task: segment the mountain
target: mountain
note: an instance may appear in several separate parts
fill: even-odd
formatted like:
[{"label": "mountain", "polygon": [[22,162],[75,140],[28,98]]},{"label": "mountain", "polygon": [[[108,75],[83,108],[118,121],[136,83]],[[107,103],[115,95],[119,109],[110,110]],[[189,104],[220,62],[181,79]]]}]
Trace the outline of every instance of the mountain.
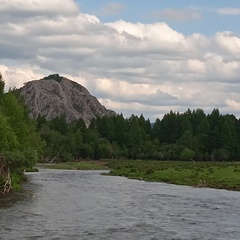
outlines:
[{"label": "mountain", "polygon": [[111,116],[117,114],[111,110],[107,110],[104,106],[100,104],[96,97],[92,96],[86,88],[79,84],[73,81],[61,76],[54,74],[39,80],[36,80],[28,82],[20,89],[20,94],[23,96],[25,104],[29,110],[30,116],[37,119],[38,115],[43,116],[48,120],[64,115],[66,118],[67,122],[71,122],[77,119],[82,118],[86,124],[88,126],[93,118],[99,117],[107,115]]}]

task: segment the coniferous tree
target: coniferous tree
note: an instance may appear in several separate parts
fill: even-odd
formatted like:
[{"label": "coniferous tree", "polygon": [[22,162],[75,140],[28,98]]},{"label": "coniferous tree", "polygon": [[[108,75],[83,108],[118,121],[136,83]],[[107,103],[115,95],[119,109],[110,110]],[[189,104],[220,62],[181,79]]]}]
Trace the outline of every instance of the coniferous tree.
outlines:
[{"label": "coniferous tree", "polygon": [[0,95],[1,99],[2,99],[4,91],[5,83],[3,79],[1,72],[0,74]]},{"label": "coniferous tree", "polygon": [[130,153],[130,157],[135,159],[138,158],[139,154],[140,154],[142,141],[141,130],[138,119],[136,116],[132,115],[131,117],[129,133],[129,144],[130,150],[129,148]]},{"label": "coniferous tree", "polygon": [[229,151],[231,154],[232,155],[236,148],[237,144],[237,136],[236,131],[233,124],[234,124],[235,119],[231,119],[233,118],[229,116],[224,116],[225,120],[222,125],[221,128],[221,136],[222,148],[223,148]]},{"label": "coniferous tree", "polygon": [[179,113],[175,113],[172,111],[170,111],[170,113],[164,115],[163,119],[161,120],[160,137],[160,142],[162,143],[171,144],[176,143],[176,142],[179,138],[181,135],[180,124],[179,117]]},{"label": "coniferous tree", "polygon": [[114,120],[114,134],[116,143],[121,147],[126,146],[128,143],[128,139],[127,135],[128,131],[128,125],[122,114],[118,115],[117,115]]}]

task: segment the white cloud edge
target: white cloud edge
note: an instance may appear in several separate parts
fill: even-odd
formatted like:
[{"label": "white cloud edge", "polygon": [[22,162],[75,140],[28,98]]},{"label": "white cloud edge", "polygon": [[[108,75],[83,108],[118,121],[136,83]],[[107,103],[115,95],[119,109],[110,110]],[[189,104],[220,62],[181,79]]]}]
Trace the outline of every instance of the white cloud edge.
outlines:
[{"label": "white cloud edge", "polygon": [[220,9],[216,9],[216,12],[221,15],[240,15],[240,8],[218,8]]}]

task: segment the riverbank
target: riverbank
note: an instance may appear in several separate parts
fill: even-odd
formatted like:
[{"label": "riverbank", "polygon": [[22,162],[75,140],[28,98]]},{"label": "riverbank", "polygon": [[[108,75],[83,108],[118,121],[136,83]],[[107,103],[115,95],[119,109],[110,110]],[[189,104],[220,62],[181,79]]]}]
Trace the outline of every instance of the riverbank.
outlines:
[{"label": "riverbank", "polygon": [[42,164],[38,167],[53,169],[85,170],[110,170],[109,175],[116,176],[124,176],[131,179],[135,179],[147,181],[162,182],[180,185],[185,185],[197,187],[207,187],[211,188],[233,190],[240,191],[240,164],[232,162],[189,162],[153,161],[131,160],[107,160],[103,161],[90,161],[68,162],[53,164]]},{"label": "riverbank", "polygon": [[211,188],[233,190],[240,191],[240,164],[231,162],[176,162],[178,161],[173,162],[165,161],[166,162],[158,161],[142,161],[138,160],[134,161],[112,161],[107,165],[112,169],[109,174],[116,176],[123,176],[134,179],[139,179],[147,181],[162,182],[180,185],[185,185],[197,187],[207,187]]},{"label": "riverbank", "polygon": [[72,170],[109,170],[108,165],[107,167],[108,161],[78,161],[76,162],[69,162],[51,163],[43,163],[37,164],[36,168],[42,168],[53,169]]}]

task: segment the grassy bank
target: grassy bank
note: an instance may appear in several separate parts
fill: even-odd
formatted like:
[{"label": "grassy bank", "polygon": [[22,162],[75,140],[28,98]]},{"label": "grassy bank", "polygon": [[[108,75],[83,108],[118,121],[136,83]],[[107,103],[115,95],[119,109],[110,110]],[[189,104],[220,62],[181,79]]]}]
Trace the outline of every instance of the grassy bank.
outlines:
[{"label": "grassy bank", "polygon": [[108,166],[107,168],[107,163],[102,161],[80,161],[78,162],[68,162],[54,163],[38,164],[37,167],[38,168],[52,169],[73,170],[109,170]]},{"label": "grassy bank", "polygon": [[37,167],[43,168],[54,169],[83,170],[110,170],[109,175],[116,176],[124,176],[131,179],[136,179],[148,181],[172,183],[172,184],[193,186],[198,187],[207,187],[240,191],[240,163],[226,162],[185,162],[155,161],[126,160],[107,160],[103,161],[89,161],[71,162],[67,162],[52,164],[41,164]]},{"label": "grassy bank", "polygon": [[121,161],[112,161],[107,164],[112,169],[109,174],[116,176],[123,176],[134,179],[139,179],[147,181],[163,182],[181,185],[185,185],[199,187],[207,187],[223,189],[234,190],[240,190],[240,163],[206,162],[172,162],[150,161],[139,161],[141,160],[131,161],[127,160],[125,161]]}]

